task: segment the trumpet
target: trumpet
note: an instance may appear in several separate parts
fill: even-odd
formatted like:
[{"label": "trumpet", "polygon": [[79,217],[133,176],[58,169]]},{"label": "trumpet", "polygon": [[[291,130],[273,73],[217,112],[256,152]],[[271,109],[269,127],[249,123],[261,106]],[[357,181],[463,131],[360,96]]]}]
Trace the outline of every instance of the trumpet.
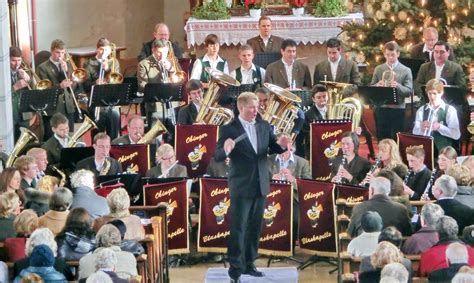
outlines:
[{"label": "trumpet", "polygon": [[433,123],[434,123],[436,118],[437,112],[436,110],[430,109],[430,112],[429,112],[427,121],[429,122],[429,127],[425,128],[423,135],[426,136],[431,136]]},{"label": "trumpet", "polygon": [[[22,60],[20,67],[22,69],[26,72],[30,72],[33,78],[32,79],[33,84],[35,89],[42,90],[51,88],[53,85],[51,81],[46,79],[45,80],[41,80],[38,76],[34,71],[34,70],[27,65],[23,59]],[[29,89],[31,89],[30,86]]]}]

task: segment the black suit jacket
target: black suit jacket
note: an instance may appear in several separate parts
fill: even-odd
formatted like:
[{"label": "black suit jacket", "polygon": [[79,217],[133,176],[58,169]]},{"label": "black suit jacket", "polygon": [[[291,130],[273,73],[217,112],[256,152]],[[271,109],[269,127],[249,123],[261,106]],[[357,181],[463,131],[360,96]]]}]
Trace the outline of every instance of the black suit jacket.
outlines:
[{"label": "black suit jacket", "polygon": [[280,37],[272,35],[270,37],[266,46],[265,45],[259,34],[258,36],[248,39],[246,43],[252,47],[255,53],[264,52],[280,52],[282,43],[284,39]]},{"label": "black suit jacket", "polygon": [[[365,178],[367,174],[370,169],[371,165],[369,161],[363,158],[358,155],[356,155],[351,162],[345,165],[344,167],[354,178],[349,182],[347,179],[343,178],[344,183],[358,184]],[[331,177],[335,176],[337,173],[342,160],[342,156],[338,156],[332,160],[331,171]]]},{"label": "black suit jacket", "polygon": [[439,205],[443,208],[445,215],[453,218],[457,221],[459,228],[460,235],[465,227],[474,224],[474,210],[455,199],[442,199],[434,202]]},{"label": "black suit jacket", "polygon": [[190,125],[194,123],[196,119],[198,112],[196,106],[191,101],[189,104],[183,107],[179,110],[178,115],[177,124],[188,125]]},{"label": "black suit jacket", "polygon": [[431,177],[431,170],[429,170],[426,166],[424,169],[410,177],[407,182],[407,186],[411,188],[415,193],[413,195],[410,199],[413,200],[419,200],[421,197]]},{"label": "black suit jacket", "polygon": [[[242,197],[247,198],[264,196],[268,194],[269,190],[270,175],[267,155],[274,153],[281,153],[285,151],[276,143],[276,139],[268,122],[257,118],[255,124],[257,136],[257,151],[256,153],[248,137],[237,143],[229,155],[230,161],[230,165],[228,181],[231,197]],[[225,160],[226,154],[223,147],[226,139],[235,139],[246,132],[238,117],[228,124],[220,127],[219,139],[214,157],[217,162]]]},{"label": "black suit jacket", "polygon": [[[92,171],[96,177],[99,176],[100,172],[96,170],[95,162],[95,158],[96,157],[93,156],[86,158],[78,162],[76,166],[76,170],[82,169],[86,169]],[[107,174],[105,175],[115,175],[119,173],[122,173],[122,168],[120,162],[114,159],[115,158],[108,157],[109,161],[111,162],[110,169],[109,169]]]},{"label": "black suit jacket", "polygon": [[[410,57],[414,59],[418,59],[427,61],[427,62],[432,60],[423,52],[424,44],[425,43],[421,42],[411,47],[410,52]],[[448,60],[454,61],[455,59],[454,52],[452,48],[450,48],[450,54],[448,58]]]},{"label": "black suit jacket", "polygon": [[468,266],[468,263],[464,264],[460,263],[462,264],[450,264],[448,268],[439,269],[432,272],[428,274],[428,278],[429,282],[451,282],[452,279],[456,274],[462,266]]},{"label": "black suit jacket", "polygon": [[[138,62],[139,62],[150,56],[152,53],[152,44],[155,39],[152,40],[144,43],[143,44],[143,45],[139,55],[138,56]],[[173,50],[174,53],[177,58],[182,58],[182,51],[180,47],[179,46],[178,42],[172,42]]]},{"label": "black suit jacket", "polygon": [[60,157],[61,149],[63,148],[62,146],[57,139],[53,136],[52,135],[41,147],[47,151],[47,156],[48,162],[50,165],[54,165],[59,163],[60,161]]}]

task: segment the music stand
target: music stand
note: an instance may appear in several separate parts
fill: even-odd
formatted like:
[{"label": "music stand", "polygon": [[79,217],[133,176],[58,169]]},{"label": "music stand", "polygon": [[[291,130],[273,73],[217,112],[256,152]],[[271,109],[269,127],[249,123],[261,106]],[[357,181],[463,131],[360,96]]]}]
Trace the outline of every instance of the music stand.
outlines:
[{"label": "music stand", "polygon": [[378,107],[385,104],[398,104],[401,99],[396,88],[387,87],[367,86],[359,86],[358,89],[359,96],[363,98],[363,101],[367,104],[373,105]]},{"label": "music stand", "polygon": [[291,90],[289,91],[296,95],[302,99],[302,103],[301,101],[302,106],[305,106],[310,105],[313,103],[311,97],[311,91],[307,90]]},{"label": "music stand", "polygon": [[410,68],[412,75],[413,80],[415,80],[422,64],[426,63],[426,61],[421,59],[409,58],[399,58],[398,60],[404,65]]},{"label": "music stand", "polygon": [[111,185],[119,182],[124,184],[124,186],[128,193],[130,197],[130,205],[134,204],[134,197],[140,193],[141,189],[139,179],[140,181],[140,174],[132,173],[134,174],[119,174],[115,175],[97,176],[97,187],[101,185]]},{"label": "music stand", "polygon": [[237,97],[243,92],[254,92],[256,88],[256,85],[252,84],[242,84],[238,86],[229,86],[223,93],[219,101],[220,106],[221,105],[230,105],[234,106],[237,100]]},{"label": "music stand", "polygon": [[268,65],[281,59],[282,56],[280,52],[265,52],[261,53],[256,53],[253,62],[254,64],[263,68],[266,69]]},{"label": "music stand", "polygon": [[129,84],[130,86],[130,98],[136,98],[137,96],[138,88],[138,84],[137,77],[124,77],[123,82],[123,84]]},{"label": "music stand", "polygon": [[63,90],[59,88],[52,88],[54,89],[36,90],[25,90],[21,93],[20,100],[20,113],[29,112],[36,112],[40,113],[53,112],[57,109],[58,97]]},{"label": "music stand", "polygon": [[90,107],[104,107],[124,106],[128,106],[133,98],[130,93],[131,88],[131,84],[105,84],[101,85],[93,85],[91,92],[91,96]]},{"label": "music stand", "polygon": [[168,110],[172,109],[171,101],[182,101],[183,83],[149,83],[145,85],[144,94],[144,102],[148,103],[152,103],[161,102],[162,106],[162,118],[164,122],[167,115],[166,115]]},{"label": "music stand", "polygon": [[60,158],[60,168],[63,169],[75,170],[76,166],[77,163],[82,160],[86,158],[94,155],[94,148],[92,147],[77,147],[73,148],[63,148],[61,149]]},{"label": "music stand", "polygon": [[132,195],[131,201],[133,205],[143,205],[143,189],[142,191],[143,186],[151,184],[157,184],[173,182],[180,181],[185,179],[187,178],[182,177],[166,178],[146,177],[142,177],[139,182],[138,179],[136,183],[137,185],[137,189],[136,193],[134,190],[134,195]]}]

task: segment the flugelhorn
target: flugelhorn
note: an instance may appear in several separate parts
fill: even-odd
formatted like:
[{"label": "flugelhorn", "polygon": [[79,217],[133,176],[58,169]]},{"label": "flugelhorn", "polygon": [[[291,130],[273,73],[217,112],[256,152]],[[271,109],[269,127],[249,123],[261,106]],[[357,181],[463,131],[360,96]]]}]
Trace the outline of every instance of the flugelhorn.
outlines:
[{"label": "flugelhorn", "polygon": [[84,134],[90,130],[98,128],[94,121],[92,120],[87,116],[84,117],[84,122],[83,122],[78,130],[74,133],[72,137],[70,137],[67,147],[75,147],[77,144],[78,139],[84,135]]},{"label": "flugelhorn", "polygon": [[6,162],[5,165],[6,169],[8,167],[14,166],[13,165],[19,154],[26,146],[28,144],[32,142],[39,142],[38,138],[33,132],[28,129],[22,127],[20,130],[21,133],[19,138],[15,145]]}]

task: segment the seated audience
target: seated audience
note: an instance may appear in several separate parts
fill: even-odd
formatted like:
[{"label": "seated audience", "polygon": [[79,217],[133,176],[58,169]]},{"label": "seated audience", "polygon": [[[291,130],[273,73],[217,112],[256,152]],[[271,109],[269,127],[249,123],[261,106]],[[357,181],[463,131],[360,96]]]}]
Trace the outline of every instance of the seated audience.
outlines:
[{"label": "seated audience", "polygon": [[[453,217],[447,216],[441,216],[438,222],[437,227],[440,240],[432,247],[421,254],[419,269],[419,276],[426,277],[430,273],[435,270],[449,267],[448,263],[446,260],[446,250],[449,244],[456,242],[462,243],[458,238],[458,225]],[[469,261],[469,265],[472,266],[474,265],[474,250],[472,247],[468,247]]]},{"label": "seated audience", "polygon": [[391,187],[389,195],[390,199],[406,206],[408,211],[410,214],[410,216],[412,216],[411,209],[411,205],[409,200],[409,196],[408,194],[404,192],[404,185],[403,181],[394,171],[386,169],[383,169],[378,172],[376,176],[379,177],[384,177],[388,179],[390,181]]},{"label": "seated audience", "polygon": [[[27,188],[24,190],[26,199],[26,203],[24,205],[24,209],[31,209],[35,211],[38,216],[44,215],[49,209],[49,201],[52,193],[46,191],[40,190],[38,186],[37,188]],[[37,187],[39,184],[46,185],[41,180],[46,177],[44,177],[37,183]]]},{"label": "seated audience", "polygon": [[85,208],[93,219],[106,215],[110,213],[109,208],[107,204],[107,200],[101,196],[97,195],[94,190],[94,175],[92,171],[86,170],[78,170],[71,175],[71,185],[74,191],[72,204],[70,208],[72,209],[78,207]]},{"label": "seated audience", "polygon": [[[470,183],[468,183],[472,186],[474,186],[474,155],[470,155],[472,156],[468,156],[463,162],[462,165],[466,166],[470,171]],[[474,115],[474,112],[471,114]]]},{"label": "seated audience", "polygon": [[430,248],[434,245],[439,241],[438,233],[436,228],[439,218],[444,215],[444,211],[439,205],[432,203],[427,203],[422,207],[420,215],[421,229],[405,240],[401,250],[406,254],[420,254]]},{"label": "seated audience", "polygon": [[122,251],[130,252],[137,256],[142,254],[146,252],[145,251],[142,245],[136,240],[124,240],[125,236],[127,232],[127,228],[125,224],[122,220],[118,219],[115,219],[105,224],[110,224],[116,227],[120,232],[122,242],[121,243],[120,247]]},{"label": "seated audience", "polygon": [[[94,263],[95,263],[96,272],[101,271],[109,276],[113,283],[126,283],[130,281],[120,278],[115,271],[118,263],[117,260],[116,252],[109,248],[105,248],[101,250],[101,251],[97,253]],[[88,278],[86,282],[89,282],[89,278]],[[93,275],[89,276],[90,277]]]},{"label": "seated audience", "polygon": [[0,281],[3,282],[8,282],[9,274],[9,272],[8,267],[6,263],[2,261],[0,261]]},{"label": "seated audience", "polygon": [[22,179],[21,176],[20,172],[15,168],[13,167],[9,167],[11,168],[5,168],[0,175],[0,193],[9,192],[15,192],[18,196],[22,204],[26,203],[26,199],[24,191],[21,187],[20,184]]},{"label": "seated audience", "polygon": [[452,243],[447,246],[446,252],[446,259],[449,266],[446,268],[439,269],[432,272],[428,274],[428,278],[430,282],[450,282],[451,280],[456,274],[462,266],[468,265],[468,261],[469,257],[468,252],[466,246],[460,243]]},{"label": "seated audience", "polygon": [[57,235],[56,240],[58,247],[58,257],[68,260],[78,260],[95,249],[96,245],[95,240],[95,234],[92,228],[92,220],[90,217],[88,212],[83,208],[78,207],[71,210],[67,217],[65,225],[61,232]]},{"label": "seated audience", "polygon": [[97,271],[93,273],[85,280],[83,279],[79,280],[79,282],[94,283],[113,283],[113,282],[110,276],[104,272],[102,271]]},{"label": "seated audience", "polygon": [[[378,245],[374,253],[369,257],[363,258],[359,270],[359,283],[370,282],[370,283],[380,281],[381,271],[385,265],[392,263],[402,263],[404,259],[402,254],[398,248],[393,244],[386,241],[381,241]],[[411,270],[411,263],[409,269],[409,273]],[[409,277],[409,282],[411,282],[411,277]]]},{"label": "seated audience", "polygon": [[[54,256],[56,256],[57,248],[57,244],[52,233],[49,229],[45,228],[37,228],[31,235],[27,240],[25,254],[26,252],[26,257],[22,259],[15,262],[13,268],[13,278],[19,275],[21,271],[29,266],[29,259],[35,247],[41,245],[47,245],[52,251]],[[54,269],[58,271],[64,275],[69,282],[75,279],[72,273],[70,268],[62,258],[55,257],[54,265]]]},{"label": "seated audience", "polygon": [[135,215],[131,215],[129,210],[130,204],[130,199],[128,194],[126,190],[122,188],[118,188],[111,191],[107,197],[107,200],[111,213],[108,215],[95,219],[93,226],[93,230],[97,232],[103,225],[115,219],[120,219],[124,223],[126,227],[125,240],[140,240],[144,238],[145,232],[142,224],[139,217]]},{"label": "seated audience", "polygon": [[14,283],[25,282],[21,279],[25,276],[30,273],[36,273],[46,282],[67,283],[66,277],[61,273],[57,271],[54,267],[55,259],[54,254],[50,247],[46,245],[42,244],[35,247],[32,252],[29,258],[29,266],[21,271],[19,275],[15,278]]},{"label": "seated audience", "polygon": [[106,224],[100,228],[96,236],[97,248],[92,254],[89,254],[81,258],[79,265],[79,279],[86,278],[95,271],[94,262],[99,252],[105,248],[108,248],[115,252],[117,259],[117,267],[115,271],[120,278],[127,279],[137,275],[136,260],[133,254],[129,252],[122,251],[120,247],[121,241],[121,236],[119,230],[114,226],[110,224]]},{"label": "seated audience", "polygon": [[348,252],[351,256],[358,257],[368,256],[372,255],[376,248],[378,244],[378,238],[382,229],[383,225],[382,219],[378,213],[373,211],[367,211],[362,215],[361,222],[362,234],[351,240],[347,248]]},{"label": "seated audience", "polygon": [[353,238],[362,232],[361,225],[361,216],[367,211],[375,211],[379,213],[382,218],[384,227],[393,226],[397,227],[397,229],[401,231],[403,235],[408,236],[412,234],[411,223],[407,208],[401,204],[393,201],[389,198],[390,188],[390,181],[383,177],[376,177],[371,180],[369,188],[369,200],[363,202],[357,205],[353,209],[351,219],[348,228],[348,232]]},{"label": "seated audience", "polygon": [[19,197],[13,192],[7,192],[0,195],[0,242],[8,238],[15,237],[16,233],[14,226],[14,222],[15,218],[20,212],[20,204]]},{"label": "seated audience", "polygon": [[463,165],[457,164],[453,164],[446,172],[446,174],[454,178],[456,182],[457,186],[457,192],[455,198],[457,200],[463,204],[468,206],[472,209],[474,209],[474,196],[473,187],[469,185],[470,181],[470,172],[469,168]]},{"label": "seated audience", "polygon": [[38,217],[34,211],[30,209],[26,209],[21,212],[14,220],[14,225],[16,232],[16,237],[6,238],[4,242],[4,247],[6,248],[8,256],[8,261],[13,262],[21,259],[25,257],[25,250],[27,238],[38,228]]},{"label": "seated audience", "polygon": [[381,283],[384,278],[389,277],[394,278],[396,283],[407,283],[409,279],[409,273],[403,264],[395,262],[387,264],[382,268],[380,278],[381,276]]},{"label": "seated audience", "polygon": [[52,231],[55,236],[59,234],[63,229],[65,225],[67,217],[69,213],[69,207],[71,206],[73,198],[72,192],[66,188],[62,187],[55,190],[51,196],[49,203],[49,211],[39,218],[39,226],[48,228]]},{"label": "seated audience", "polygon": [[468,245],[472,247],[474,247],[474,225],[471,225],[464,228],[462,234],[462,240]]},{"label": "seated audience", "polygon": [[451,282],[452,283],[470,283],[474,282],[474,270],[471,268],[464,266],[459,271],[453,278]]},{"label": "seated audience", "polygon": [[163,144],[158,147],[156,154],[156,158],[157,166],[153,167],[145,173],[147,177],[159,178],[180,177],[188,177],[187,170],[185,166],[178,164],[176,158],[175,153],[173,147],[169,144]]},{"label": "seated audience", "polygon": [[464,227],[469,225],[474,224],[474,210],[455,199],[454,198],[457,192],[457,186],[456,182],[453,177],[447,175],[443,175],[437,179],[434,184],[432,190],[434,196],[437,200],[435,203],[439,205],[443,208],[445,215],[453,217],[456,221],[459,227],[459,231],[463,231]]}]

